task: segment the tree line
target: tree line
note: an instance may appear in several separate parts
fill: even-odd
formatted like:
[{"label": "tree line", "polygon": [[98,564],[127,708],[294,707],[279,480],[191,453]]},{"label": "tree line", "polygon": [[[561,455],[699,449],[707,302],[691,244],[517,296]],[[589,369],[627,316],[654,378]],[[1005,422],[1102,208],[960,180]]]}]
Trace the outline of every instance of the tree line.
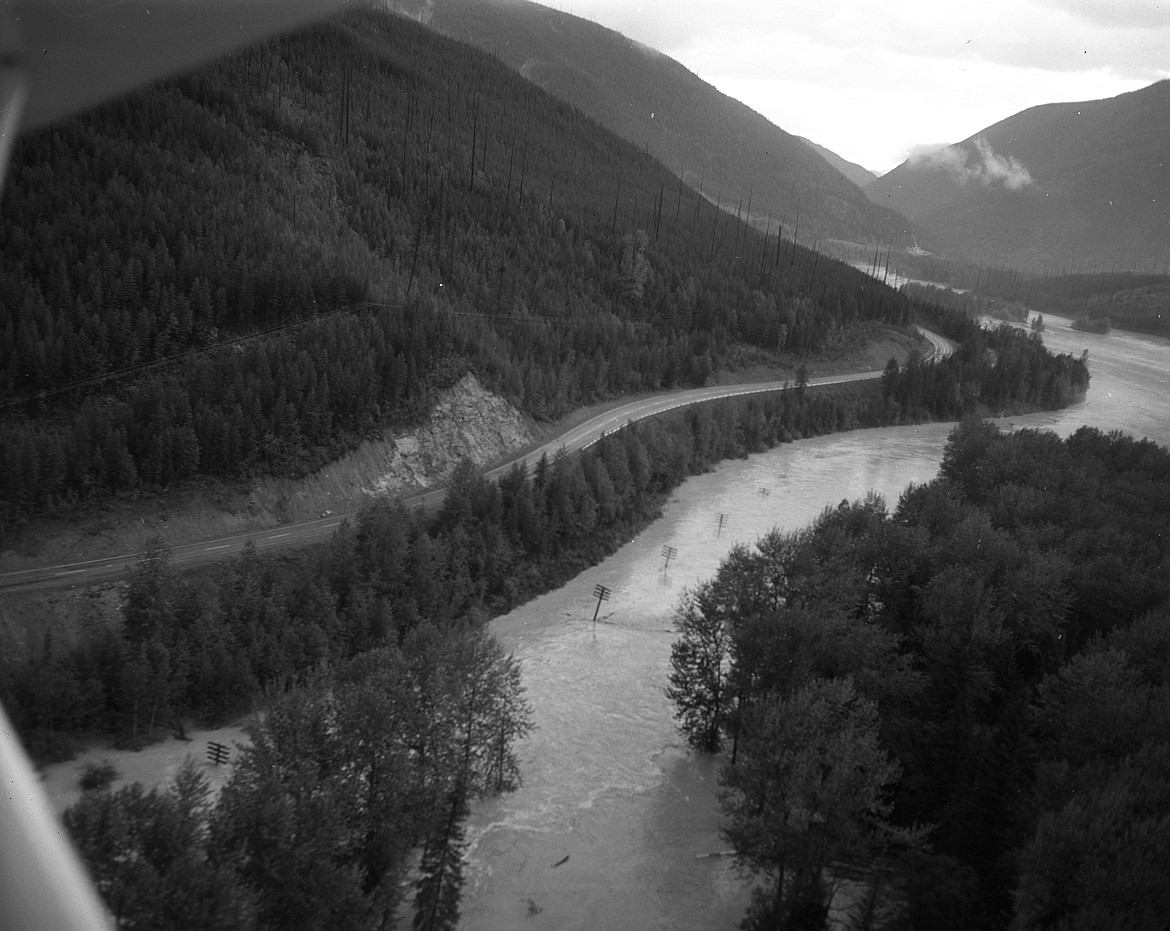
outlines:
[{"label": "tree line", "polygon": [[1163,312],[1170,287],[1170,277],[1164,274],[1124,272],[1049,274],[1035,278],[1022,278],[1015,272],[978,281],[943,278],[953,285],[965,280],[964,291],[948,286],[932,286],[909,282],[899,289],[912,298],[934,302],[975,315],[983,314],[1016,322],[1025,322],[1031,312],[1057,314],[1080,322],[1078,329],[1107,333],[1113,322],[1126,329],[1164,336],[1170,331],[1170,326]]},{"label": "tree line", "polygon": [[1161,874],[1170,846],[1165,814],[1170,636],[1170,452],[1149,442],[1083,427],[1064,441],[1044,431],[1003,432],[987,422],[967,419],[950,436],[938,479],[906,491],[891,514],[878,496],[828,509],[805,531],[768,534],[753,546],[733,549],[714,577],[689,592],[678,607],[669,685],[682,733],[699,752],[727,754],[720,778],[724,830],[738,861],[760,880],[745,927],[824,928],[835,893],[848,885],[852,926],[915,928],[1158,928],[1169,904]]},{"label": "tree line", "polygon": [[63,819],[119,927],[271,929],[383,928],[393,924],[411,899],[415,930],[456,927],[463,860],[463,824],[471,799],[516,787],[520,775],[513,743],[531,727],[517,665],[478,624],[439,629],[422,624],[401,642],[367,651],[271,702],[247,727],[248,738],[221,793],[212,801],[205,776],[189,761],[169,788],[145,790],[140,784],[85,794]]}]

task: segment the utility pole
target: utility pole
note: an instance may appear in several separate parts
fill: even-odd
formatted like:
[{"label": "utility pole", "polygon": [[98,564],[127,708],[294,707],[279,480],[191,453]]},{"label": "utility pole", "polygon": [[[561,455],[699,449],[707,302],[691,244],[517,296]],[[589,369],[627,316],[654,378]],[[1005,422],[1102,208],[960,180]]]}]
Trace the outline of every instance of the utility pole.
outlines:
[{"label": "utility pole", "polygon": [[726,522],[727,515],[724,513],[720,513],[718,517],[718,523],[717,536],[721,536],[723,530]]},{"label": "utility pole", "polygon": [[674,546],[664,545],[662,548],[662,554],[665,559],[663,570],[664,572],[668,570],[670,559],[677,557],[677,550]]},{"label": "utility pole", "polygon": [[598,599],[593,618],[593,624],[595,628],[598,615],[602,602],[609,600],[610,594],[610,590],[605,586],[601,584],[596,584],[593,594]]}]

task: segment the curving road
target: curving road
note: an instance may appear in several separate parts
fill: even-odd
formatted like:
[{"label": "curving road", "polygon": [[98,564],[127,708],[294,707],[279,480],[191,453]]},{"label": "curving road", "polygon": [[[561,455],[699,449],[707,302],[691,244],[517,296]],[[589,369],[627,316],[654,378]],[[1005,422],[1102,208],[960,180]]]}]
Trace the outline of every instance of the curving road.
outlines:
[{"label": "curving road", "polygon": [[[539,447],[488,471],[485,476],[491,479],[501,476],[517,464],[536,463],[545,453],[551,458],[562,450],[571,454],[587,448],[604,436],[635,421],[678,408],[719,399],[774,392],[791,386],[790,380],[750,384],[716,386],[660,394],[624,404],[598,415]],[[353,513],[342,513],[313,520],[194,542],[170,544],[173,564],[180,567],[190,567],[213,562],[238,554],[249,540],[260,550],[291,548],[324,541]],[[0,591],[19,592],[104,582],[126,575],[142,554],[135,552],[79,562],[0,573]],[[441,502],[446,489],[440,487],[402,498],[407,507],[436,508]],[[882,372],[863,372],[809,379],[809,387],[839,384],[879,378]],[[932,361],[953,354],[954,346],[949,340],[919,327],[920,331],[933,347],[925,358]]]}]

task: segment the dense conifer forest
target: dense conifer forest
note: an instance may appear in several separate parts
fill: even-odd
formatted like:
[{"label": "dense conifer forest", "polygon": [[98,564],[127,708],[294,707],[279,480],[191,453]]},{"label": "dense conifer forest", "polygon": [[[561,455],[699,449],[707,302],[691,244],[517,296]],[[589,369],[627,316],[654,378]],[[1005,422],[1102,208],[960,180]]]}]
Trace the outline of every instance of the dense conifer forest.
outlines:
[{"label": "dense conifer forest", "polygon": [[936,265],[932,270],[940,273],[937,281],[950,283],[951,287],[943,288],[908,283],[900,290],[913,299],[937,303],[972,314],[985,314],[1003,319],[1025,320],[1030,312],[1054,314],[1083,321],[1096,332],[1108,332],[1111,323],[1128,330],[1166,337],[1170,335],[1170,276],[1163,274],[1126,272],[1059,274],[1030,277],[1009,269],[972,269],[952,270]]},{"label": "dense conifer forest", "polygon": [[1038,430],[1006,434],[987,422],[967,420],[949,438],[939,479],[907,491],[891,513],[878,497],[828,509],[808,530],[773,534],[729,554],[715,577],[688,594],[678,610],[670,686],[683,732],[698,750],[728,754],[722,777],[725,833],[741,862],[764,881],[745,927],[821,928],[833,887],[850,878],[870,894],[854,896],[858,926],[936,929],[1160,928],[1170,907],[1164,873],[1170,847],[1167,818],[1170,711],[1170,453],[1150,442],[1084,427],[1065,440]]},{"label": "dense conifer forest", "polygon": [[257,47],[18,141],[0,215],[0,472],[0,508],[7,519],[102,495],[170,484],[198,475],[223,476],[313,468],[365,435],[418,418],[433,393],[468,371],[534,417],[556,417],[584,403],[636,391],[700,384],[741,345],[798,353],[820,347],[858,321],[911,322],[910,302],[854,270],[717,209],[644,154],[539,90],[492,58],[395,16],[366,10]]},{"label": "dense conifer forest", "polygon": [[1129,272],[1067,274],[1026,281],[1020,289],[1029,306],[1038,311],[1084,320],[1094,332],[1108,332],[1112,324],[1124,329],[1166,337],[1170,335],[1170,276],[1163,274],[1142,274]]}]

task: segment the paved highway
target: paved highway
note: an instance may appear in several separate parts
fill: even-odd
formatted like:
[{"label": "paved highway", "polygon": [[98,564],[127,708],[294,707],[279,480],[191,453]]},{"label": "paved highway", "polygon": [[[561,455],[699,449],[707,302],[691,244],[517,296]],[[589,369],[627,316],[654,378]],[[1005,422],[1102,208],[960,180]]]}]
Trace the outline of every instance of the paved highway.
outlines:
[{"label": "paved highway", "polygon": [[[627,403],[607,411],[569,430],[555,439],[485,473],[490,480],[503,475],[517,463],[536,464],[545,453],[551,458],[562,450],[571,454],[591,446],[605,435],[638,420],[678,408],[718,399],[773,392],[782,389],[791,382],[772,381],[763,383],[708,387],[661,394]],[[170,543],[173,565],[187,567],[210,563],[238,554],[249,540],[260,550],[283,549],[321,542],[327,539],[345,519],[355,517],[354,513],[342,513],[308,521],[196,542]],[[136,552],[79,562],[0,573],[0,590],[10,592],[95,584],[124,576],[142,555]],[[445,489],[437,488],[405,497],[403,501],[409,509],[421,506],[429,510],[441,504]],[[865,372],[856,374],[809,378],[809,387],[839,384],[878,378],[882,372]],[[932,346],[927,359],[944,358],[953,352],[953,343],[919,327]]]}]

